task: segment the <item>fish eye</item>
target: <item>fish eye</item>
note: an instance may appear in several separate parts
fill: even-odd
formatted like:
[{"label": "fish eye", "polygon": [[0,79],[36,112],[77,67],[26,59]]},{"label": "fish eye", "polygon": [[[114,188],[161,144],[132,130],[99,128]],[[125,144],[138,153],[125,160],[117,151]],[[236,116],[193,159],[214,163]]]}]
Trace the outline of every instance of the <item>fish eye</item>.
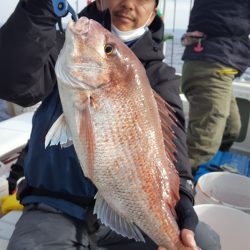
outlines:
[{"label": "fish eye", "polygon": [[110,44],[106,44],[104,48],[105,53],[108,55],[112,55],[114,52],[114,46]]}]

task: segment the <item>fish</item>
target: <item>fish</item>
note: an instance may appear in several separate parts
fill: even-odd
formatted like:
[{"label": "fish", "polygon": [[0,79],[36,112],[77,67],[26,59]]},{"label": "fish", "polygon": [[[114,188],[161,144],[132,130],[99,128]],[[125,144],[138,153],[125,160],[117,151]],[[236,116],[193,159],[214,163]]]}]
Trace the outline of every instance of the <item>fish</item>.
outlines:
[{"label": "fish", "polygon": [[83,17],[76,22],[70,21],[67,27],[65,43],[58,57],[55,68],[59,92],[63,113],[52,126],[45,137],[45,147],[61,144],[61,147],[67,147],[73,144],[81,166],[84,176],[90,179],[98,189],[95,199],[94,212],[103,224],[125,237],[139,241],[146,242],[142,231],[149,236],[157,245],[163,246],[170,250],[190,249],[182,244],[174,208],[179,199],[179,175],[174,165],[175,161],[174,154],[176,150],[173,141],[175,137],[172,127],[176,125],[176,120],[172,109],[151,87],[144,67],[134,53],[117,37],[94,20]]}]

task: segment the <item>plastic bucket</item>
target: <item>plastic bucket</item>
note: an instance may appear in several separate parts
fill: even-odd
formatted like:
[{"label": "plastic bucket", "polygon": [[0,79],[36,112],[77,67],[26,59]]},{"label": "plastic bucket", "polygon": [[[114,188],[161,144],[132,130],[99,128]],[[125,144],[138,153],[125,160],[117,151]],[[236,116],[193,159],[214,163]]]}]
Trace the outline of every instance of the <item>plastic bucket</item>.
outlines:
[{"label": "plastic bucket", "polygon": [[221,249],[224,250],[238,250],[236,249],[245,250],[250,250],[250,239],[249,235],[250,229],[250,215],[247,214],[239,210],[232,208],[220,205],[210,204],[204,204],[200,205],[193,206],[198,216],[200,221],[207,223],[213,230],[215,230],[220,237]]},{"label": "plastic bucket", "polygon": [[8,181],[4,178],[0,177],[0,201],[1,199],[2,198],[6,196],[9,195],[8,188]]},{"label": "plastic bucket", "polygon": [[204,175],[200,177],[197,183],[196,188],[195,203],[196,205],[201,204],[219,204],[227,206],[238,209],[250,214],[250,178],[240,175],[231,173],[223,172],[215,172],[213,173],[209,173]]}]

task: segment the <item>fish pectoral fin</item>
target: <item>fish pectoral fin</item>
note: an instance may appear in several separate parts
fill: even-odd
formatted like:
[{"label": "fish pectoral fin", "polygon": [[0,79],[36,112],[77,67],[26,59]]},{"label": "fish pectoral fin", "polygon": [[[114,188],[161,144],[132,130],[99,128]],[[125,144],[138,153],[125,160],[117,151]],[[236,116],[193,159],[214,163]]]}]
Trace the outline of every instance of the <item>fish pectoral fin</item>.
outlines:
[{"label": "fish pectoral fin", "polygon": [[84,97],[86,96],[82,95],[83,98],[81,108],[82,109],[78,108],[75,109],[75,113],[77,128],[78,134],[86,148],[86,158],[85,167],[84,165],[85,170],[84,172],[85,176],[91,179],[92,178],[93,170],[94,159],[95,149],[95,138],[93,130],[93,126],[90,107],[90,97],[86,98]]},{"label": "fish pectoral fin", "polygon": [[145,242],[144,236],[142,234],[139,228],[132,222],[128,222],[124,217],[120,216],[117,212],[112,209],[104,199],[98,192],[96,195],[96,200],[94,209],[94,213],[97,214],[97,218],[105,225],[109,227],[114,231],[119,234],[130,239],[135,239],[136,241],[140,241]]},{"label": "fish pectoral fin", "polygon": [[54,123],[50,129],[49,130],[45,138],[45,147],[46,149],[49,145],[51,146],[60,144],[62,148],[71,146],[73,144],[72,141],[72,136],[70,131],[67,125],[65,118],[66,117],[62,114]]}]

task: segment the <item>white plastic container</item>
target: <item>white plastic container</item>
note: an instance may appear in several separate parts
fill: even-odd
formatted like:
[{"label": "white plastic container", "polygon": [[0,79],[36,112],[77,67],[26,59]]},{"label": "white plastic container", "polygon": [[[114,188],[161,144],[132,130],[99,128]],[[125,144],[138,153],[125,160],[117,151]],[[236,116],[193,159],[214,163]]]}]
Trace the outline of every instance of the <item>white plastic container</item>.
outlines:
[{"label": "white plastic container", "polygon": [[[240,175],[231,173],[223,172],[215,172],[209,173],[204,175],[200,177],[196,186],[195,204],[219,204],[238,209],[250,214],[250,178]],[[250,234],[250,227],[249,232]]]},{"label": "white plastic container", "polygon": [[9,195],[8,186],[8,181],[4,178],[0,177],[0,206],[1,204],[1,198],[5,197],[5,196]]},{"label": "white plastic container", "polygon": [[6,250],[8,245],[8,243],[9,241],[4,239],[0,239],[0,250]]},{"label": "white plastic container", "polygon": [[210,204],[203,204],[194,206],[196,212],[198,216],[200,221],[207,223],[212,229],[216,231],[219,236],[220,236],[221,250],[250,250],[250,215],[247,214],[237,209],[232,208],[220,205]]}]

